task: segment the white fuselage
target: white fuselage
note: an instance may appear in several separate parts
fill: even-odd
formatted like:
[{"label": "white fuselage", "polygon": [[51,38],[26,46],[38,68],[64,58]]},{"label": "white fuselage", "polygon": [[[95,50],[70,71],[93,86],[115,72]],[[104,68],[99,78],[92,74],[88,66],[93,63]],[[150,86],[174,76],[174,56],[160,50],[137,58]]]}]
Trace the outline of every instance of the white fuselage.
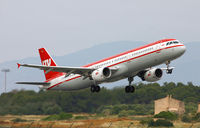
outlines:
[{"label": "white fuselage", "polygon": [[[136,76],[138,72],[154,66],[162,64],[168,61],[171,61],[179,57],[184,53],[186,49],[185,46],[176,40],[173,40],[169,41],[165,41],[158,43],[151,44],[135,49],[126,52],[106,59],[96,62],[82,67],[88,67],[98,69],[104,67],[108,67],[114,69],[119,69],[114,73],[112,74],[110,78],[103,82],[112,82],[120,80],[131,76],[132,77]],[[95,81],[88,78],[85,79],[84,77],[77,74],[72,74],[68,76],[64,75],[47,82],[51,83],[50,87],[47,88],[47,90],[76,90],[90,87],[90,86],[94,85]],[[177,43],[169,43],[172,42],[174,41]],[[102,83],[97,83],[100,84]]]}]

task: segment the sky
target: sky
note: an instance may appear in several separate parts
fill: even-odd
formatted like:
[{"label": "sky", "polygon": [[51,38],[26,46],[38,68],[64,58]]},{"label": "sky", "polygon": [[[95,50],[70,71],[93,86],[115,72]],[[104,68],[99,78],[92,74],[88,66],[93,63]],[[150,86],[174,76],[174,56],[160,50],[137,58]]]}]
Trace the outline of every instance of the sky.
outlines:
[{"label": "sky", "polygon": [[38,56],[37,49],[44,46],[54,56],[60,56],[81,50],[102,43],[117,41],[144,41],[150,43],[165,38],[175,38],[183,42],[187,42],[200,41],[200,18],[199,14],[200,10],[199,6],[200,2],[199,0],[164,0],[166,1],[158,0],[0,0],[0,63],[8,61],[21,59],[29,57]]}]

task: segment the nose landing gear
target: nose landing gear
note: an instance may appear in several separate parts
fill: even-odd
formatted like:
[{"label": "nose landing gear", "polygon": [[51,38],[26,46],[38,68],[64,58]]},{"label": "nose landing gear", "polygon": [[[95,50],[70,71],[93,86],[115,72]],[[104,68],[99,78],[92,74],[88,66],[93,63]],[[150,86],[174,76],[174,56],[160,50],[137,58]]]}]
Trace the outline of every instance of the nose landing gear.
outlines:
[{"label": "nose landing gear", "polygon": [[166,73],[168,74],[172,74],[173,70],[173,68],[170,68],[170,64],[169,66],[170,62],[171,61],[167,61],[166,63],[167,67]]},{"label": "nose landing gear", "polygon": [[173,70],[174,69],[167,69],[166,72],[168,74],[172,74]]},{"label": "nose landing gear", "polygon": [[129,85],[125,87],[125,92],[128,93],[134,93],[135,91],[135,87],[130,84],[133,82],[133,77],[128,77]]}]

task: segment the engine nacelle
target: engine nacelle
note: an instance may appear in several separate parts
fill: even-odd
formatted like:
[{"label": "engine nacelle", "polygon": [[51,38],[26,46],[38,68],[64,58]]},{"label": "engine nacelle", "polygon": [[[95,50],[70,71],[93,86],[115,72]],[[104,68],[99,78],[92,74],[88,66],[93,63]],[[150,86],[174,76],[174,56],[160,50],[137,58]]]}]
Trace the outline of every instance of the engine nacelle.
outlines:
[{"label": "engine nacelle", "polygon": [[107,67],[103,67],[105,68],[96,69],[98,70],[93,71],[91,75],[93,80],[97,81],[98,82],[102,82],[109,78],[110,78],[111,74],[111,70]]},{"label": "engine nacelle", "polygon": [[160,80],[163,74],[163,71],[162,70],[158,68],[153,68],[155,69],[151,69],[146,72],[145,72],[143,77],[145,81],[152,82],[154,82]]}]

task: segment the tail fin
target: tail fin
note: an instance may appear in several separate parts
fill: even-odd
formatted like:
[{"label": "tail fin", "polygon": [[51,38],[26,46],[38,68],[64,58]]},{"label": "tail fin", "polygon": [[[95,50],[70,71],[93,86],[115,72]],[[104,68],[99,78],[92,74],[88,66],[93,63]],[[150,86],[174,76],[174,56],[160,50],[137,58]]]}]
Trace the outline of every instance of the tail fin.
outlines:
[{"label": "tail fin", "polygon": [[[45,48],[40,48],[39,51],[40,56],[42,65],[47,66],[56,66],[56,63],[55,62],[46,50]],[[63,75],[63,73],[50,71],[51,72],[47,71],[44,71],[45,76],[46,80],[49,80],[57,77]]]}]

